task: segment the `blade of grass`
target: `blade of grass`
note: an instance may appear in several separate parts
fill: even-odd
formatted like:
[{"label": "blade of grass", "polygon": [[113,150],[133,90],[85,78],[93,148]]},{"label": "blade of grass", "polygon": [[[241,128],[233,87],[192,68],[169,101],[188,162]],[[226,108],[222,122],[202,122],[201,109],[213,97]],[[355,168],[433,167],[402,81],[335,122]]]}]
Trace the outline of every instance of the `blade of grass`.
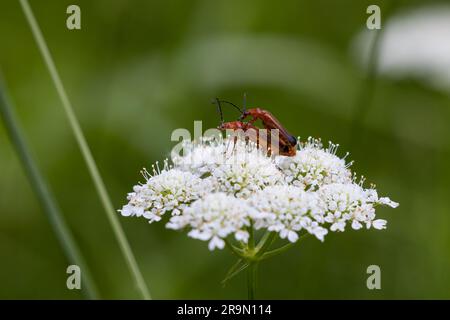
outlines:
[{"label": "blade of grass", "polygon": [[144,299],[151,299],[149,292],[126,237],[113,206],[101,176],[73,109],[51,55],[47,45],[29,4],[27,0],[20,0],[21,7],[29,24],[36,42],[45,62],[60,98],[71,128],[79,147],[105,211],[128,267]]},{"label": "blade of grass", "polygon": [[361,133],[364,127],[363,123],[369,111],[372,104],[375,90],[377,72],[379,55],[380,45],[382,38],[382,30],[375,30],[371,31],[375,33],[370,46],[370,54],[367,61],[368,61],[366,74],[357,98],[354,109],[350,135],[350,146],[357,144],[362,137]]},{"label": "blade of grass", "polygon": [[95,283],[80,251],[48,186],[37,166],[26,143],[24,136],[16,118],[13,108],[7,97],[6,88],[3,84],[2,78],[0,72],[0,112],[7,132],[19,158],[30,183],[40,202],[55,234],[69,262],[79,266],[82,272],[82,290],[84,295],[89,299],[98,299],[98,292]]},{"label": "blade of grass", "polygon": [[363,136],[364,122],[372,107],[377,83],[377,71],[380,57],[381,47],[388,18],[396,6],[395,2],[388,2],[383,8],[383,24],[381,29],[369,31],[375,33],[370,44],[369,53],[367,60],[366,73],[357,97],[355,103],[350,131],[349,144],[350,148],[361,142]]}]

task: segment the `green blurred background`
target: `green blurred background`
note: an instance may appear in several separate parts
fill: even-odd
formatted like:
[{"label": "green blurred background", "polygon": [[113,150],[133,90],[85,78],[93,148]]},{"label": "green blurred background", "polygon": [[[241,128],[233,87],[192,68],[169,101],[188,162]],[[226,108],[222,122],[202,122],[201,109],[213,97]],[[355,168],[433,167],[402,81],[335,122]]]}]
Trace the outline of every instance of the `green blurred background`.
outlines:
[{"label": "green blurred background", "polygon": [[[261,264],[257,297],[278,299],[331,298],[395,299],[404,298],[450,298],[450,151],[450,91],[436,89],[413,77],[394,79],[381,76],[371,83],[352,52],[355,37],[365,28],[368,4],[381,6],[383,23],[396,14],[444,2],[432,1],[286,1],[279,2],[226,0],[222,1],[30,0],[31,4],[116,208],[121,208],[132,185],[141,180],[140,169],[168,156],[175,143],[170,141],[170,133],[176,128],[193,129],[193,120],[203,120],[204,129],[218,125],[218,117],[209,99],[218,96],[241,104],[243,91],[248,93],[248,106],[261,106],[273,112],[291,132],[302,137],[313,136],[341,144],[341,156],[348,150],[356,164],[352,168],[376,184],[381,195],[387,195],[401,204],[397,210],[379,209],[378,214],[389,221],[386,231],[350,231],[328,235],[324,243],[310,239],[279,257]],[[17,0],[3,0],[0,5],[0,65],[27,139],[91,268],[103,298],[139,298],[63,112],[60,101]],[[2,124],[0,128],[0,298],[82,298],[81,292],[66,290],[67,260],[28,182]],[[165,230],[163,223],[148,225],[145,220],[119,217],[153,296],[158,299],[195,298],[246,298],[245,277],[241,274],[223,287],[219,284],[234,259],[228,251],[208,251],[206,243],[188,238],[184,233]],[[72,32],[65,27],[68,4],[79,4],[82,14],[82,30]],[[366,267],[372,264],[380,265],[382,273],[382,290],[368,290],[366,286]],[[237,115],[229,111],[226,118],[234,119]]]}]

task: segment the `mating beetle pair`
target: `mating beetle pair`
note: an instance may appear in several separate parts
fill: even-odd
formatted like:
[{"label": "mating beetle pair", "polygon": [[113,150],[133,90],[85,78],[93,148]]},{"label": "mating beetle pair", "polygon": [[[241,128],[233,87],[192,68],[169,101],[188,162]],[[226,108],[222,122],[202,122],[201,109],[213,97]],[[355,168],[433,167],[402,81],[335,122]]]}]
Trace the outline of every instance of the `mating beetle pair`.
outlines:
[{"label": "mating beetle pair", "polygon": [[[245,102],[245,94],[244,97],[244,108],[242,109],[230,102],[216,98],[212,103],[217,105],[221,120],[221,124],[217,128],[221,130],[242,130],[250,140],[256,143],[258,147],[267,149],[269,154],[274,152],[275,150],[271,150],[271,134],[268,133],[272,130],[277,130],[278,134],[278,148],[277,153],[286,156],[295,156],[296,152],[297,139],[289,133],[273,115],[269,111],[259,108],[246,109]],[[224,121],[221,103],[225,103],[234,107],[242,114],[237,121],[225,122]],[[253,124],[260,119],[265,130],[261,130]],[[250,118],[248,121],[244,122],[244,120]]]}]

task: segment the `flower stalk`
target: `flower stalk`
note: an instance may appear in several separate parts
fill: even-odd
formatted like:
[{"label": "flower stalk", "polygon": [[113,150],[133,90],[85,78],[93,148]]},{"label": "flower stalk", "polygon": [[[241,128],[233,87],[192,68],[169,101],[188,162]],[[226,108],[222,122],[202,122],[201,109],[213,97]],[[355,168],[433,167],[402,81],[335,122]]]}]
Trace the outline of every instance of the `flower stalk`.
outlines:
[{"label": "flower stalk", "polygon": [[251,221],[250,224],[249,228],[248,251],[249,255],[248,259],[249,261],[249,265],[247,273],[248,300],[254,300],[256,288],[256,269],[257,263],[258,262],[253,259],[256,257],[255,248],[255,237],[254,232],[253,221]]},{"label": "flower stalk", "polygon": [[275,240],[277,235],[276,233],[267,231],[261,238],[255,246],[255,231],[252,222],[248,230],[249,234],[249,239],[247,244],[242,249],[235,246],[226,238],[226,245],[231,251],[231,252],[239,257],[238,261],[230,269],[222,283],[224,283],[247,268],[247,283],[248,299],[253,300],[255,299],[257,283],[257,274],[259,262],[267,258],[266,254],[271,252],[275,252],[281,249],[285,250],[291,246],[287,245],[280,248],[270,251],[266,253]]},{"label": "flower stalk", "polygon": [[248,289],[248,299],[250,300],[254,300],[255,298],[256,287],[257,271],[258,262],[254,261],[249,264],[247,277],[248,277],[247,283]]}]

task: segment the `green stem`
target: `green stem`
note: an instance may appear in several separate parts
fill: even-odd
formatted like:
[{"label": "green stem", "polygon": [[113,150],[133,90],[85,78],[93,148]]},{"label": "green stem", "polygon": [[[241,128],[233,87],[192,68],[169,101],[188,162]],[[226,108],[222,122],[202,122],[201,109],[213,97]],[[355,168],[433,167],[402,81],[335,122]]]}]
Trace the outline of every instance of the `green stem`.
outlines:
[{"label": "green stem", "polygon": [[240,249],[234,246],[228,239],[224,239],[226,245],[232,252],[232,253],[241,258],[244,258],[244,253],[243,255],[242,249]]},{"label": "green stem", "polygon": [[101,176],[77,118],[59,75],[47,45],[30,6],[27,0],[20,0],[21,7],[29,24],[36,42],[45,62],[60,98],[71,128],[79,147],[105,211],[127,265],[141,294],[144,299],[151,299],[149,292],[130,246],[118,218]]},{"label": "green stem", "polygon": [[271,232],[267,231],[262,238],[258,244],[256,248],[256,252],[255,255],[256,260],[263,255],[273,242],[275,238],[278,235],[274,232]]},{"label": "green stem", "polygon": [[249,260],[249,264],[247,272],[247,279],[248,299],[250,300],[254,300],[255,298],[256,284],[256,272],[257,262],[252,260],[254,259],[253,258],[255,253],[255,240],[254,233],[253,222],[251,222],[249,229],[248,252],[250,257]]},{"label": "green stem", "polygon": [[[242,271],[247,268],[247,281],[248,299],[253,300],[255,297],[257,277],[257,269],[260,261],[285,251],[294,245],[294,243],[290,243],[280,248],[267,252],[266,252],[276,239],[277,233],[268,231],[263,235],[255,247],[255,231],[253,227],[253,223],[251,223],[247,230],[248,230],[249,236],[248,242],[246,247],[240,249],[232,245],[228,239],[225,239],[226,246],[236,255],[240,258],[234,266],[230,270],[222,283],[224,283]],[[306,233],[300,237],[297,243],[304,239],[310,233]]]},{"label": "green stem", "polygon": [[0,113],[2,117],[8,134],[19,158],[30,183],[40,202],[55,234],[69,262],[78,265],[82,272],[82,290],[88,299],[98,299],[98,294],[97,289],[82,255],[50,190],[47,183],[38,168],[36,163],[31,154],[15,115],[14,110],[6,95],[6,89],[3,88],[2,78],[0,74]]},{"label": "green stem", "polygon": [[254,300],[255,298],[256,287],[257,275],[257,270],[258,262],[251,262],[248,267],[247,274],[248,299],[250,300]]},{"label": "green stem", "polygon": [[253,222],[251,222],[248,230],[249,234],[248,245],[249,253],[252,254],[255,248],[255,242],[254,233]]},{"label": "green stem", "polygon": [[262,255],[261,260],[264,260],[272,257],[284,252],[289,249],[295,245],[294,243],[289,243],[279,248],[269,251]]}]

